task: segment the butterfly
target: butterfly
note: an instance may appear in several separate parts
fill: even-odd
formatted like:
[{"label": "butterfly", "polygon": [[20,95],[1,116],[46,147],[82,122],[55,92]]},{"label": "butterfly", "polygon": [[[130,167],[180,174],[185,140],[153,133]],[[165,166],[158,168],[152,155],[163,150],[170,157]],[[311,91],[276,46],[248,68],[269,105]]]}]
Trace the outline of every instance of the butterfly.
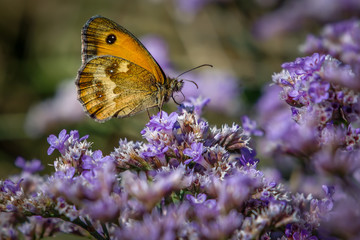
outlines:
[{"label": "butterfly", "polygon": [[87,21],[82,30],[82,65],[79,70],[76,80],[76,84],[78,93],[78,99],[83,106],[86,113],[97,121],[102,122],[114,117],[121,118],[131,116],[141,111],[147,110],[150,108],[157,107],[161,110],[164,103],[172,97],[174,92],[181,91],[183,84],[183,80],[167,77],[160,66],[144,46],[135,36],[123,27],[111,20],[101,16],[94,16]]}]

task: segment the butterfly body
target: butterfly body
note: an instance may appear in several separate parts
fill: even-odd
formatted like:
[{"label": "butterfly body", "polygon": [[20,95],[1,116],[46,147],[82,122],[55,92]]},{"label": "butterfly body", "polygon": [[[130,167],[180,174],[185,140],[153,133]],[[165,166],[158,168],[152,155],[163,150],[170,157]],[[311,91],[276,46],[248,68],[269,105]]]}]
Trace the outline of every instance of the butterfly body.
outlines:
[{"label": "butterfly body", "polygon": [[82,32],[82,65],[79,70],[76,82],[78,90],[78,97],[88,115],[100,122],[107,120],[113,117],[126,117],[154,107],[162,108],[163,103],[168,101],[172,96],[173,92],[180,91],[183,85],[183,81],[167,77],[159,65],[137,38],[124,28],[109,19],[99,16],[93,16],[84,26]]}]

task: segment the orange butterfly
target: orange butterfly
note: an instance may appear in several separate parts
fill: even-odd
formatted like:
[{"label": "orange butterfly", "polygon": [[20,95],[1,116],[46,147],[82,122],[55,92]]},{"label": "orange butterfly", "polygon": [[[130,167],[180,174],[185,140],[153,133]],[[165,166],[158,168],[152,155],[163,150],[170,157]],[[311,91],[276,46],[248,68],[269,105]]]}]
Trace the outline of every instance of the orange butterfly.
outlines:
[{"label": "orange butterfly", "polygon": [[168,101],[174,92],[180,91],[183,85],[183,81],[167,77],[159,65],[139,40],[123,27],[108,19],[100,16],[94,16],[87,21],[82,30],[82,65],[78,72],[76,83],[78,91],[78,98],[88,115],[98,121],[102,122],[114,117],[119,117],[119,118],[131,116],[141,111],[154,107],[162,108],[163,103]]}]

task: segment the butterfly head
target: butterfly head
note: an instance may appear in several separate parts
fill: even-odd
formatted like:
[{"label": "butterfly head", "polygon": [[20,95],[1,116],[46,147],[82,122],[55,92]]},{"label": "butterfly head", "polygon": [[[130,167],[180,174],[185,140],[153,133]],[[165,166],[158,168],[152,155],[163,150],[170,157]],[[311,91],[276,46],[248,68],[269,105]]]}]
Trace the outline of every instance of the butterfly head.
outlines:
[{"label": "butterfly head", "polygon": [[169,100],[173,95],[174,92],[180,92],[182,90],[184,83],[184,81],[182,80],[178,80],[177,78],[173,78],[167,77],[167,84],[165,86],[166,91],[165,92],[165,99],[164,97],[165,102]]},{"label": "butterfly head", "polygon": [[184,81],[183,80],[173,79],[172,79],[170,83],[170,87],[172,90],[172,92],[178,92],[182,90],[184,83]]},{"label": "butterfly head", "polygon": [[183,96],[184,96],[182,92],[181,91],[183,87],[184,83],[184,81],[182,80],[178,80],[177,78],[173,78],[167,77],[166,80],[166,84],[162,86],[163,92],[164,93],[160,93],[160,96],[162,96],[162,102],[166,102],[169,101],[170,98],[173,98],[174,102],[178,104],[174,98],[174,92],[181,92]]}]

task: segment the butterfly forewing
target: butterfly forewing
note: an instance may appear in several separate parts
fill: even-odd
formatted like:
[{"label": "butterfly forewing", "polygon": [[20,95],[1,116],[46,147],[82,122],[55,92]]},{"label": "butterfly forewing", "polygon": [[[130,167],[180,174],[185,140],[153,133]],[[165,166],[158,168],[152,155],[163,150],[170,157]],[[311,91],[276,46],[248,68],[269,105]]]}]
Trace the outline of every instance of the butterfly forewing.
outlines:
[{"label": "butterfly forewing", "polygon": [[94,16],[86,23],[82,31],[82,47],[83,65],[90,59],[95,56],[110,55],[116,56],[130,61],[152,73],[158,83],[164,84],[165,76],[162,70],[158,64],[146,49],[137,38],[124,28],[109,19],[99,16]]},{"label": "butterfly forewing", "polygon": [[98,57],[94,57],[88,60],[79,71],[78,77],[76,83],[78,90],[78,96],[86,111],[89,115],[99,121],[104,121],[112,117],[124,117],[132,115],[138,112],[158,105],[158,90],[155,78],[149,71],[125,59],[112,56],[102,56]]}]

